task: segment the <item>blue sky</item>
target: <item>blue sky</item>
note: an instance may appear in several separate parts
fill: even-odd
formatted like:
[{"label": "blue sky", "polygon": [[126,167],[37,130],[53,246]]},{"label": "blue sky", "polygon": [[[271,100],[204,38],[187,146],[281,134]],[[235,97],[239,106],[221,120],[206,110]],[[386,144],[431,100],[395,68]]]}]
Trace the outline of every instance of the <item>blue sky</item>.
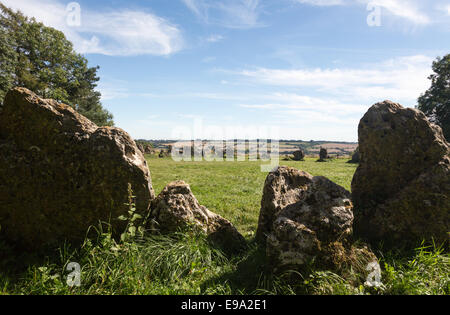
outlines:
[{"label": "blue sky", "polygon": [[410,107],[416,105],[416,100],[429,86],[428,76],[434,59],[450,52],[450,1],[388,0],[214,0],[78,1],[80,12],[80,24],[68,23],[68,14],[77,12],[66,8],[70,1],[52,0],[0,0],[6,4],[63,31],[74,44],[77,51],[84,54],[92,66],[99,65],[100,82],[98,87],[105,107],[114,114],[116,125],[128,131],[134,138],[161,139],[173,138],[173,129],[181,125],[191,126],[196,118],[205,124],[222,128],[236,126],[273,126],[279,128],[279,137],[284,139],[356,141],[358,121],[371,105],[379,101],[389,99]]}]

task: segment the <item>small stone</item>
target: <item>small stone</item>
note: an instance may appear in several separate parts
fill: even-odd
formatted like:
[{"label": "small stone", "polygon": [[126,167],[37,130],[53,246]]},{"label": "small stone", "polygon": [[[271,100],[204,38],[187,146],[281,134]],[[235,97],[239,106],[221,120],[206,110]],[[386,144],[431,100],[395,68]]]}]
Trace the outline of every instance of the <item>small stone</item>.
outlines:
[{"label": "small stone", "polygon": [[[288,270],[301,270],[310,263],[314,261],[317,267],[323,267],[338,270],[347,264],[351,265],[357,261],[349,258],[358,254],[351,241],[353,218],[352,203],[350,199],[350,193],[340,186],[323,177],[314,177],[307,173],[290,167],[279,167],[276,171],[269,173],[265,183],[256,238],[261,244],[265,244],[269,264],[275,271]],[[372,253],[371,260],[375,257]]]},{"label": "small stone", "polygon": [[183,181],[175,181],[166,186],[153,203],[151,215],[154,223],[152,229],[161,233],[171,233],[179,231],[194,225],[208,235],[208,239],[219,246],[227,253],[234,254],[246,248],[246,243],[245,239],[229,221],[210,211],[205,207],[199,204],[192,192],[188,184]]}]

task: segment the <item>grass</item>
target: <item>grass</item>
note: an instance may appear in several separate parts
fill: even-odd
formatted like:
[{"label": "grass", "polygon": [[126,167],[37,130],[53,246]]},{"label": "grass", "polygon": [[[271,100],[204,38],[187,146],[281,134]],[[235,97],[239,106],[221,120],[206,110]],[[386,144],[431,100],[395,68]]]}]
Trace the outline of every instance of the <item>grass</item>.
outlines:
[{"label": "grass", "polygon": [[[308,275],[290,274],[274,276],[265,270],[265,252],[252,242],[257,225],[262,189],[266,175],[260,169],[260,162],[175,162],[171,160],[148,157],[155,192],[159,193],[169,182],[182,179],[188,183],[201,204],[231,220],[249,242],[249,250],[238,257],[227,257],[209,244],[203,235],[190,231],[167,236],[148,236],[137,238],[128,238],[124,241],[114,241],[108,232],[98,228],[98,239],[86,241],[81,247],[72,248],[68,245],[42,255],[17,254],[5,243],[0,243],[0,294],[226,294],[445,294],[450,294],[450,256],[443,248],[423,247],[408,255],[390,252],[377,252],[382,268],[383,287],[376,289],[353,284],[333,273],[313,270]],[[295,167],[316,175],[323,175],[348,189],[356,166],[341,160],[317,164],[313,158],[303,162],[281,161],[281,164]],[[81,286],[70,288],[66,282],[68,272],[66,268],[69,262],[78,262],[81,267]],[[296,281],[285,281],[294,277]]]},{"label": "grass", "polygon": [[[151,172],[154,190],[157,195],[170,181],[183,180],[189,184],[194,194],[202,205],[206,206],[210,210],[219,214],[230,220],[240,231],[246,237],[252,237],[256,230],[258,219],[264,183],[267,173],[261,172],[260,163],[247,161],[239,162],[176,162],[171,159],[161,159],[149,156],[147,160]],[[336,159],[331,162],[321,163],[316,162],[317,159],[309,158],[302,162],[292,161],[279,161],[283,165],[291,166],[306,171],[315,176],[325,176],[350,191],[351,181],[356,168],[355,164],[346,163],[347,159]]]}]

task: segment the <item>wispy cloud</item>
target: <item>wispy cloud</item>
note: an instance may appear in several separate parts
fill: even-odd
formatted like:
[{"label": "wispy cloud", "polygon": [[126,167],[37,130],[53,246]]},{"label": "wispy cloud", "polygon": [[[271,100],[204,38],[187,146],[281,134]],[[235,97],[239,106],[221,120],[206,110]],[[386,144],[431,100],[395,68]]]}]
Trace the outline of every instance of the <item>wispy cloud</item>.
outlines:
[{"label": "wispy cloud", "polygon": [[259,0],[225,0],[221,1],[207,0],[181,0],[204,24],[214,24],[229,28],[237,28],[242,29],[262,26],[262,24],[259,20],[260,7]]},{"label": "wispy cloud", "polygon": [[312,5],[317,6],[327,6],[342,5],[347,3],[343,0],[294,0],[294,1],[299,3]]},{"label": "wispy cloud", "polygon": [[385,9],[391,14],[398,17],[404,18],[416,24],[429,24],[431,20],[429,16],[425,14],[425,10],[421,9],[418,2],[413,0],[366,0],[363,2],[367,2]]},{"label": "wispy cloud", "polygon": [[108,55],[119,55],[123,56],[148,54],[153,55],[169,55],[182,49],[183,43],[181,32],[177,26],[162,18],[152,13],[139,11],[116,9],[107,10],[103,12],[93,11],[81,6],[81,26],[68,26],[67,19],[66,3],[56,0],[44,0],[40,1],[26,0],[1,0],[5,5],[14,9],[22,11],[26,15],[33,17],[47,25],[63,31],[69,40],[73,42],[76,50],[81,53],[94,53]]},{"label": "wispy cloud", "polygon": [[224,39],[224,36],[216,34],[213,34],[206,38],[206,41],[209,42],[213,43],[218,42]]},{"label": "wispy cloud", "polygon": [[367,106],[362,103],[354,104],[349,101],[341,100],[337,98],[332,98],[328,96],[314,96],[291,93],[276,93],[272,94],[261,95],[260,98],[272,102],[268,103],[240,104],[241,107],[251,110],[261,110],[269,115],[280,124],[284,126],[291,125],[298,126],[298,124],[309,124],[331,123],[335,125],[339,125],[356,126],[359,119],[367,109]]},{"label": "wispy cloud", "polygon": [[258,97],[252,98],[238,104],[243,110],[257,111],[258,115],[267,115],[269,121],[276,122],[282,127],[285,134],[289,131],[297,134],[297,138],[330,139],[330,134],[335,139],[351,139],[356,140],[356,131],[359,120],[369,107],[376,102],[388,99],[399,102],[405,106],[415,106],[418,97],[429,87],[428,77],[431,71],[431,64],[433,58],[422,55],[395,58],[375,63],[362,65],[352,68],[336,68],[328,69],[324,68],[276,69],[260,68],[235,72],[242,79],[252,84],[262,85],[266,91],[278,91],[273,93],[261,93]]},{"label": "wispy cloud", "polygon": [[404,105],[414,105],[417,97],[429,87],[428,77],[431,71],[432,58],[421,55],[390,59],[381,63],[368,64],[360,68],[341,68],[327,69],[321,68],[307,69],[277,69],[259,68],[255,70],[241,70],[238,74],[249,79],[268,85],[289,87],[310,88],[319,93],[327,93],[334,96],[351,98],[363,101],[375,99],[393,99],[408,103]]},{"label": "wispy cloud", "polygon": [[273,99],[274,103],[254,104],[241,104],[240,106],[244,108],[263,109],[277,109],[300,110],[307,110],[320,111],[323,113],[334,113],[337,111],[342,114],[359,114],[363,112],[366,107],[362,104],[354,104],[341,102],[335,99],[327,97],[316,97],[291,93],[273,93],[275,94],[263,96],[266,99]]},{"label": "wispy cloud", "polygon": [[[362,5],[366,6],[369,4],[382,8],[384,14],[397,18],[401,18],[418,25],[425,25],[431,23],[432,20],[429,15],[430,11],[429,5],[426,1],[412,0],[292,0],[295,2],[308,5],[321,6]],[[443,2],[447,0],[434,0],[438,2]]]}]

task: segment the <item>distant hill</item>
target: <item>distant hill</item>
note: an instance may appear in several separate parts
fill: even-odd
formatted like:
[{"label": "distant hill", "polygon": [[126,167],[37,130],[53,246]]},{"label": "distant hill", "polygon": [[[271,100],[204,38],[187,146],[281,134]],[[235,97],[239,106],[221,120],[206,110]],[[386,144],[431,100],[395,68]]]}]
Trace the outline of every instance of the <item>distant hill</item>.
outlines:
[{"label": "distant hill", "polygon": [[359,143],[351,142],[342,142],[320,141],[296,141],[288,140],[290,141],[280,140],[280,154],[289,154],[298,149],[298,148],[302,148],[306,155],[318,155],[321,147],[327,149],[329,155],[351,155],[356,149]]},{"label": "distant hill", "polygon": [[[356,149],[359,143],[353,142],[344,142],[322,141],[313,141],[291,140],[280,140],[280,155],[291,154],[299,148],[303,149],[306,155],[313,156],[318,155],[321,147],[328,149],[328,154],[332,156],[350,156]],[[165,140],[144,140],[140,139],[139,142],[145,142],[152,145],[155,149],[167,149],[168,145],[181,141]],[[189,145],[190,141],[186,140],[180,142],[186,142],[186,145]]]}]

